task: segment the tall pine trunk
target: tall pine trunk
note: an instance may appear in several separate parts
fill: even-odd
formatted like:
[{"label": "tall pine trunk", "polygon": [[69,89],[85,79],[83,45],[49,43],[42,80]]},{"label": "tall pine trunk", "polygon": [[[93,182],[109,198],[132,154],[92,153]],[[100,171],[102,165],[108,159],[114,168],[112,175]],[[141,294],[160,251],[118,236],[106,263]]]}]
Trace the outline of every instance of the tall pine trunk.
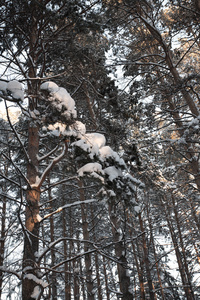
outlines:
[{"label": "tall pine trunk", "polygon": [[[29,182],[29,186],[27,190],[26,201],[25,225],[24,238],[23,272],[22,287],[22,300],[30,300],[36,286],[38,291],[40,290],[38,297],[39,300],[42,293],[44,285],[38,276],[38,267],[35,255],[38,251],[39,243],[39,213],[40,191],[41,190],[33,185],[36,184],[38,177],[38,172],[39,164],[38,160],[39,150],[39,132],[37,124],[30,120],[28,131],[28,157],[29,161],[27,163],[27,178]],[[37,60],[36,49],[37,49],[36,45],[38,36],[37,27],[38,27],[37,20],[37,4],[34,10],[30,21],[29,48],[29,69],[28,76],[30,80],[28,81],[28,93],[32,95],[37,95],[37,85],[34,80],[31,79],[36,77]],[[29,99],[29,108],[31,111],[35,109],[37,101],[38,101],[37,96]]]},{"label": "tall pine trunk", "polygon": [[[27,170],[27,177],[29,181],[30,185],[27,191],[26,202],[27,200],[26,212],[25,217],[26,221],[25,221],[24,244],[23,267],[22,293],[22,300],[30,300],[33,293],[35,287],[38,286],[38,267],[35,255],[38,251],[39,243],[39,208],[40,194],[40,190],[35,187],[31,187],[32,184],[33,186],[36,182],[38,174],[38,161],[37,156],[39,152],[39,141],[38,128],[33,126],[29,125],[28,135],[28,153],[30,162],[28,163]],[[43,286],[39,283],[39,288],[42,293]]]},{"label": "tall pine trunk", "polygon": [[133,295],[130,291],[131,288],[130,283],[130,277],[128,274],[127,263],[126,254],[125,256],[126,250],[122,240],[121,242],[121,227],[120,229],[121,222],[120,218],[117,214],[116,207],[114,200],[111,199],[109,205],[109,211],[112,228],[113,239],[115,244],[115,254],[118,260],[117,267],[118,271],[119,283],[121,295],[121,299],[124,300],[133,300]]},{"label": "tall pine trunk", "polygon": [[[151,273],[150,262],[149,260],[148,249],[145,234],[143,234],[142,237],[143,250],[144,258],[144,262],[146,270],[147,279],[149,291],[149,295],[151,300],[155,300],[156,299],[155,294],[152,278]],[[143,233],[145,231],[142,218],[141,215],[141,213],[139,213],[139,218],[140,228]]]},{"label": "tall pine trunk", "polygon": [[[87,253],[84,257],[85,257],[85,264],[86,278],[87,292],[88,300],[94,300],[94,295],[93,291],[94,289],[92,277],[92,263],[91,254]],[[81,204],[81,210],[82,222],[83,236],[84,240],[90,240],[88,224],[87,212],[84,204]],[[85,195],[83,187],[83,182],[80,180],[78,180],[78,181],[80,200],[83,201],[85,200]],[[89,245],[86,243],[84,243],[84,252],[88,252],[89,248]]]}]

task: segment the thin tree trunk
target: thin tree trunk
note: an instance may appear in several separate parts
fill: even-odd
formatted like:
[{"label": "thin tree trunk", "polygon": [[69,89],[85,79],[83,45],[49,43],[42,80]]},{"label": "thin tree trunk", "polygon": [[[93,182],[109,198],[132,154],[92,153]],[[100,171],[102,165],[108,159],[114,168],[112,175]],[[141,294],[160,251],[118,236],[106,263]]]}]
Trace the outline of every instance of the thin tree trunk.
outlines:
[{"label": "thin tree trunk", "polygon": [[[57,287],[56,272],[52,272],[51,280],[52,300],[57,300]],[[50,233],[51,243],[54,242],[54,217],[52,214],[50,217]],[[56,261],[55,252],[53,248],[51,248],[51,262],[52,268],[55,265]],[[51,191],[49,188],[48,192],[49,196],[49,200],[50,202],[52,198],[51,195]],[[50,185],[50,181],[48,177],[48,179]]]},{"label": "thin tree trunk", "polygon": [[[71,300],[71,290],[70,277],[69,272],[70,274],[70,263],[65,263],[64,266],[64,272],[65,290],[65,300]],[[67,236],[66,231],[67,226],[66,221],[66,213],[64,209],[62,212],[62,221],[63,237],[65,238],[63,242],[64,252],[64,260],[66,260],[68,256],[68,245],[66,239]],[[64,197],[62,199],[62,204],[64,207],[65,202]]]},{"label": "thin tree trunk", "polygon": [[[80,289],[79,274],[80,276],[79,262],[75,260],[73,260],[73,269],[74,285],[74,300],[80,300]],[[76,236],[77,241],[79,238],[79,234],[77,231]]]},{"label": "thin tree trunk", "polygon": [[[138,280],[139,280],[140,292],[140,298],[141,300],[145,300],[145,295],[144,282],[143,275],[144,271],[142,267],[141,268],[141,263],[137,260],[140,260],[139,255],[140,257],[138,243],[137,239],[134,243],[132,240],[131,244],[133,249],[134,260],[136,265]],[[132,224],[132,221],[128,214],[127,213],[128,222],[133,225],[131,226],[130,226],[129,230],[131,238],[133,236],[134,236],[133,230],[134,226],[134,224]],[[136,250],[135,244],[136,243],[137,248]],[[136,285],[135,287],[135,293],[136,291]]]},{"label": "thin tree trunk", "polygon": [[149,226],[150,232],[150,237],[153,251],[154,257],[157,273],[159,285],[160,286],[161,296],[162,300],[165,300],[165,297],[162,283],[161,279],[159,266],[158,263],[158,259],[156,251],[154,235],[153,230],[152,221],[150,215],[149,208],[147,208],[147,214]]},{"label": "thin tree trunk", "polygon": [[[83,257],[85,257],[85,264],[86,278],[87,292],[88,296],[88,300],[94,300],[94,292],[93,294],[94,289],[92,275],[92,265],[91,254],[87,254]],[[81,204],[81,208],[82,224],[83,234],[84,240],[88,240],[88,242],[90,238],[89,234],[88,223],[87,212],[84,204]],[[86,200],[85,199],[85,195],[83,187],[83,183],[79,178],[78,182],[80,199],[82,201]],[[86,243],[84,243],[84,252],[87,252],[89,249],[89,245]]]},{"label": "thin tree trunk", "polygon": [[[1,223],[0,240],[0,266],[3,266],[5,253],[5,240],[6,236],[5,232],[6,226],[6,197],[4,197],[2,198],[2,202],[1,217]],[[3,284],[3,273],[4,272],[0,271],[0,299],[1,299]]]},{"label": "thin tree trunk", "polygon": [[109,204],[109,210],[110,218],[112,226],[113,239],[115,244],[115,253],[119,262],[118,263],[117,265],[118,273],[119,280],[120,290],[122,294],[121,299],[126,300],[133,300],[133,295],[130,291],[130,276],[128,275],[127,264],[127,260],[125,255],[126,251],[122,241],[120,241],[120,229],[121,231],[120,224],[121,222],[119,217],[117,216],[116,207],[114,201],[115,200],[111,200]]},{"label": "thin tree trunk", "polygon": [[[162,204],[164,209],[167,222],[170,232],[173,244],[175,251],[177,261],[182,282],[184,291],[185,292],[185,296],[187,300],[193,300],[191,296],[191,295],[185,272],[181,254],[179,248],[178,242],[176,237],[175,230],[173,224],[173,222],[170,216],[170,210],[168,206],[168,203],[165,204],[161,198]],[[168,201],[167,198],[166,201]]]},{"label": "thin tree trunk", "polygon": [[105,283],[106,293],[106,300],[110,300],[110,294],[108,286],[108,278],[106,268],[106,262],[104,256],[103,258],[103,270]]},{"label": "thin tree trunk", "polygon": [[[102,295],[101,283],[100,276],[99,261],[99,257],[97,253],[94,254],[95,262],[96,272],[97,284],[98,296],[98,300],[103,300]],[[96,241],[95,224],[95,219],[94,214],[93,207],[91,204],[90,208],[92,221],[92,227],[94,232],[93,235],[93,239],[95,243]]]},{"label": "thin tree trunk", "polygon": [[178,235],[180,240],[181,252],[182,254],[184,267],[187,279],[188,285],[188,291],[190,294],[191,299],[193,299],[194,300],[195,298],[192,285],[191,279],[191,275],[189,271],[188,266],[186,255],[184,244],[183,240],[182,233],[180,226],[179,218],[175,202],[173,195],[171,195],[172,202],[173,204],[173,208],[175,216],[176,223],[178,231]]},{"label": "thin tree trunk", "polygon": [[[155,300],[155,292],[154,290],[152,278],[150,270],[150,264],[148,254],[148,249],[146,241],[145,234],[143,234],[142,237],[143,248],[144,258],[144,262],[146,270],[148,286],[149,288],[149,295],[151,300]],[[141,213],[139,213],[139,220],[141,232],[143,232],[145,231],[142,218],[141,215]]]}]

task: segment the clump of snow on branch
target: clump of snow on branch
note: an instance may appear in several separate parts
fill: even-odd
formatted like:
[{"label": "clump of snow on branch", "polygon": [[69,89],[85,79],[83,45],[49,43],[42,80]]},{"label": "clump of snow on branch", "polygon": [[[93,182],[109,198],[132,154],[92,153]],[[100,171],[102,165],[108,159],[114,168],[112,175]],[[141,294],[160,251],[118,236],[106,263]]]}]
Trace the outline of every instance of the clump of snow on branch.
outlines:
[{"label": "clump of snow on branch", "polygon": [[108,167],[103,170],[104,172],[108,177],[109,181],[113,181],[115,179],[122,176],[122,172],[119,168],[118,170],[115,166],[111,166],[109,167]]},{"label": "clump of snow on branch", "polygon": [[47,81],[49,82],[43,82],[45,83],[41,84],[40,89],[42,90],[46,90],[50,92],[51,93],[53,93],[59,90],[59,88],[57,84],[51,81]]},{"label": "clump of snow on branch", "polygon": [[65,136],[69,137],[72,136],[80,139],[86,132],[86,128],[84,124],[83,123],[79,121],[76,121],[68,127],[66,124],[59,122],[54,123],[49,125],[48,128],[44,127],[43,126],[43,131],[49,130],[51,134],[52,135],[57,137],[61,136]]},{"label": "clump of snow on branch", "polygon": [[1,81],[0,82],[0,91],[5,93],[7,88],[7,82]]},{"label": "clump of snow on branch", "polygon": [[55,124],[50,124],[48,127],[48,128],[51,132],[51,134],[58,137],[62,134],[64,134],[64,133],[66,129],[66,125],[60,122],[56,122]]},{"label": "clump of snow on branch", "polygon": [[65,133],[68,136],[72,136],[76,137],[80,139],[86,134],[86,129],[85,124],[81,123],[83,122],[77,121],[75,122],[71,125],[70,125]]},{"label": "clump of snow on branch", "polygon": [[[71,144],[78,161],[85,161],[85,156],[92,162],[88,162],[78,169],[78,174],[80,177],[87,176],[100,180],[104,186],[99,192],[99,196],[106,201],[112,197],[116,197],[120,199],[120,201],[124,201],[129,204],[134,206],[137,205],[134,195],[138,188],[143,188],[144,186],[140,180],[136,179],[129,174],[127,167],[124,161],[111,147],[106,145],[106,141],[105,136],[99,133],[90,133],[82,135],[81,139]],[[135,210],[136,214],[139,208]]]},{"label": "clump of snow on branch", "polygon": [[55,109],[61,113],[61,115],[67,119],[70,119],[71,117],[75,118],[77,117],[77,113],[75,107],[75,102],[73,98],[70,95],[65,88],[61,87],[60,87],[56,84],[53,82],[49,81],[42,84],[41,83],[40,89],[41,91],[45,91],[50,94],[49,95],[48,99],[51,103],[51,104]]},{"label": "clump of snow on branch", "polygon": [[41,289],[40,286],[35,286],[33,292],[31,296],[32,299],[37,299],[35,300],[39,299],[41,293]]},{"label": "clump of snow on branch", "polygon": [[37,278],[34,274],[28,273],[30,274],[25,274],[24,279],[26,278],[33,281],[37,284],[43,287],[44,288],[46,288],[48,285],[49,284],[43,281],[44,280]]},{"label": "clump of snow on branch", "polygon": [[24,97],[24,93],[22,84],[18,81],[17,80],[14,80],[10,81],[8,83],[3,81],[0,81],[0,91],[4,93],[5,95],[10,96],[11,96],[11,99],[9,100],[12,100],[12,98],[16,100],[20,100],[23,101]]},{"label": "clump of snow on branch", "polygon": [[99,133],[90,133],[82,135],[82,138],[78,141],[73,143],[72,146],[76,146],[83,150],[84,151],[89,153],[89,156],[92,160],[96,154],[97,157],[99,155],[99,151],[101,147],[105,146],[106,141],[105,136]]},{"label": "clump of snow on branch", "polygon": [[[90,133],[88,134],[83,135],[81,139],[73,143],[72,146],[74,146],[78,147],[89,154],[89,158],[93,160],[95,156],[100,159],[99,160],[100,162],[104,164],[107,159],[112,158],[114,163],[124,168],[126,166],[125,163],[122,158],[118,157],[120,156],[108,146],[105,146],[106,142],[105,136],[103,134],[97,133]],[[103,181],[101,176],[100,178],[98,174],[100,174],[106,176],[109,181],[111,182],[121,176],[122,176],[122,172],[121,168],[116,168],[116,166],[109,166],[103,169],[102,165],[99,163],[95,162],[91,162],[86,164],[78,170],[78,172],[79,176],[83,176],[84,174],[88,174],[93,177],[98,178],[102,181]]]},{"label": "clump of snow on branch", "polygon": [[96,163],[88,163],[79,169],[78,172],[79,176],[83,176],[84,173],[88,173],[92,172],[103,173],[101,164],[94,162]]},{"label": "clump of snow on branch", "polygon": [[101,159],[104,161],[109,158],[111,158],[117,162],[118,162],[119,165],[124,166],[125,166],[125,163],[123,159],[121,158],[120,157],[116,152],[112,150],[110,146],[105,146],[101,148],[100,147],[100,151],[99,149]]}]

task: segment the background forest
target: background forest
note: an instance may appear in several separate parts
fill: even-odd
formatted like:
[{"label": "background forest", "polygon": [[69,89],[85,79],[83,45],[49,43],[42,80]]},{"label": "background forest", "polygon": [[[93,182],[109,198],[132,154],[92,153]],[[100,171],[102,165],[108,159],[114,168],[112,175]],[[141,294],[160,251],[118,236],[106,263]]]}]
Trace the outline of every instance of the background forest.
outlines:
[{"label": "background forest", "polygon": [[103,300],[141,300],[200,299],[200,219],[199,215],[200,187],[200,140],[199,136],[200,110],[200,0],[194,0],[49,0],[0,0],[0,235],[0,299]]}]

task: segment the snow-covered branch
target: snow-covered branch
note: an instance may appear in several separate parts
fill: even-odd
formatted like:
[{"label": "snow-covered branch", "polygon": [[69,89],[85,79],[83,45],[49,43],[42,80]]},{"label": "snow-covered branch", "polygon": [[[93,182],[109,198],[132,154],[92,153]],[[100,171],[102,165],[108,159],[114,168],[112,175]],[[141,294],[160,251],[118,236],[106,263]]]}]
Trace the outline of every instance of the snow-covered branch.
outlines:
[{"label": "snow-covered branch", "polygon": [[57,151],[57,150],[59,146],[58,144],[57,146],[45,155],[41,157],[38,156],[37,159],[38,157],[38,162],[40,162],[44,160]]},{"label": "snow-covered branch", "polygon": [[98,200],[96,199],[87,199],[89,200],[80,201],[76,201],[72,203],[64,205],[65,206],[60,207],[55,211],[47,215],[45,215],[42,221],[57,213],[61,212],[62,210],[68,208],[79,205],[84,204],[93,203],[91,202],[95,202]]},{"label": "snow-covered branch", "polygon": [[68,148],[67,147],[67,142],[64,142],[63,150],[61,154],[58,157],[54,158],[47,168],[46,168],[41,177],[37,186],[39,188],[40,188],[42,184],[51,170],[54,166],[55,165],[63,158],[66,153]]},{"label": "snow-covered branch", "polygon": [[0,266],[0,271],[4,273],[8,273],[14,275],[20,280],[21,280],[21,273],[19,273],[6,267]]},{"label": "snow-covered branch", "polygon": [[18,141],[19,142],[22,149],[28,162],[30,162],[30,159],[28,154],[19,136],[17,132],[12,124],[11,120],[10,119],[9,112],[8,114],[8,109],[6,101],[5,102],[6,112],[8,121],[10,126],[14,133]]}]

